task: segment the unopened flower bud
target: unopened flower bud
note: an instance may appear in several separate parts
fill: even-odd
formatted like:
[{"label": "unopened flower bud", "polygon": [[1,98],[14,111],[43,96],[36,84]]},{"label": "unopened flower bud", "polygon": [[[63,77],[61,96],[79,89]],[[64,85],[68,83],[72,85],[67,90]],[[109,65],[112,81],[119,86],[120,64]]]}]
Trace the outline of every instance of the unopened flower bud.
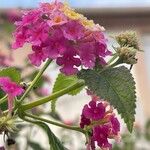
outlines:
[{"label": "unopened flower bud", "polygon": [[121,33],[115,37],[118,43],[121,47],[128,46],[129,47],[133,47],[135,49],[140,50],[139,47],[138,39],[137,36],[136,32],[132,31],[127,31],[122,33]]},{"label": "unopened flower bud", "polygon": [[133,47],[123,46],[125,47],[119,47],[117,48],[117,52],[119,56],[122,60],[123,63],[132,64],[136,64],[137,63],[137,59],[135,58],[137,50],[138,49],[136,49]]}]

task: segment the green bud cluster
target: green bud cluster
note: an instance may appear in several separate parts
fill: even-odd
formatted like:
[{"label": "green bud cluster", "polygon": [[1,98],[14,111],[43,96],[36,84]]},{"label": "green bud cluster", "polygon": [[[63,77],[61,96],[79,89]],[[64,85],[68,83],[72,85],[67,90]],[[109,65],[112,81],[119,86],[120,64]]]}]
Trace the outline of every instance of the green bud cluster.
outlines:
[{"label": "green bud cluster", "polygon": [[132,64],[136,64],[137,63],[137,59],[135,58],[137,50],[136,49],[132,47],[125,46],[123,47],[119,47],[117,48],[117,52],[119,56],[123,62],[123,63]]},{"label": "green bud cluster", "polygon": [[122,63],[132,64],[131,65],[138,63],[137,62],[136,55],[137,51],[140,51],[139,44],[136,32],[132,31],[128,31],[124,32],[116,36],[115,37],[115,38],[117,42],[120,46],[116,48],[116,51],[118,55],[122,61]]},{"label": "green bud cluster", "polygon": [[126,46],[136,48],[134,49],[140,50],[139,47],[139,43],[136,32],[132,31],[127,31],[122,33],[121,33],[115,37],[119,45],[122,47]]}]

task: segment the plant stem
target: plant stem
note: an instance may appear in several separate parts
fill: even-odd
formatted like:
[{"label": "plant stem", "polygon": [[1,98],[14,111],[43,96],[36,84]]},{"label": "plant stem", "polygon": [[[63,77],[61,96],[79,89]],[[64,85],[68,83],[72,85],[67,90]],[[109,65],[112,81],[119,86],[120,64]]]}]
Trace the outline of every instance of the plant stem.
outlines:
[{"label": "plant stem", "polygon": [[122,59],[120,58],[119,58],[116,60],[117,61],[110,65],[111,69],[112,68],[118,65],[123,63]]},{"label": "plant stem", "polygon": [[118,56],[118,54],[116,52],[111,59],[107,62],[107,64],[111,64]]},{"label": "plant stem", "polygon": [[59,127],[61,127],[67,129],[78,131],[82,133],[85,133],[85,131],[79,127],[75,126],[70,126],[56,122],[43,118],[30,114],[26,113],[24,115],[33,119],[39,120],[45,122],[49,123],[53,125],[55,125]]},{"label": "plant stem", "polygon": [[22,111],[28,110],[40,105],[41,105],[50,101],[58,98],[59,97],[64,95],[67,94],[67,93],[77,89],[83,86],[84,86],[85,83],[84,80],[78,80],[78,82],[72,85],[70,85],[70,86],[59,91],[52,94],[52,95],[45,97],[33,102],[26,104],[22,105],[21,107]]},{"label": "plant stem", "polygon": [[28,94],[32,89],[34,86],[38,81],[44,72],[52,61],[53,60],[47,60],[47,61],[43,67],[38,73],[34,79],[31,83],[30,85],[25,92],[21,98],[20,97],[19,103],[21,104],[24,99],[25,99]]},{"label": "plant stem", "polygon": [[4,97],[0,99],[0,104],[4,103],[7,99],[7,95],[4,96]]}]

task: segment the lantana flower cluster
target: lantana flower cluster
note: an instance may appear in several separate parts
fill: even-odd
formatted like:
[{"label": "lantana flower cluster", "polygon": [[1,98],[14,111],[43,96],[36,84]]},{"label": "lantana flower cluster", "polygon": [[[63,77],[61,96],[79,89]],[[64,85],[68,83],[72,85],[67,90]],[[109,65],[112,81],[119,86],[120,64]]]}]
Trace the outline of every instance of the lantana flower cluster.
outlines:
[{"label": "lantana flower cluster", "polygon": [[98,62],[102,65],[105,65],[106,63],[104,59],[107,56],[112,54],[107,48],[106,44],[107,40],[103,34],[104,28],[97,24],[96,24],[91,20],[89,20],[81,14],[77,13],[66,4],[59,2],[55,2],[50,4],[48,3],[44,3],[40,4],[40,7],[35,9],[24,12],[23,16],[21,21],[16,22],[17,29],[14,35],[16,40],[12,46],[15,49],[22,47],[26,43],[30,43],[32,46],[32,53],[28,55],[29,58],[32,64],[36,66],[40,66],[42,62],[46,60],[47,58],[55,60],[57,64],[61,67],[60,71],[65,74],[68,75],[76,74],[81,66],[83,66],[90,69],[94,67],[96,62]]},{"label": "lantana flower cluster", "polygon": [[119,131],[120,133],[120,124],[113,111],[113,107],[107,102],[100,99],[99,97],[95,96],[92,95],[92,100],[89,102],[90,103],[85,105],[82,111],[80,126],[80,127],[85,129],[88,133],[89,135],[88,139],[87,150],[95,150],[96,148],[96,144],[103,150],[107,150],[112,149],[112,145],[109,141],[109,139],[114,139],[118,141],[120,138]]}]

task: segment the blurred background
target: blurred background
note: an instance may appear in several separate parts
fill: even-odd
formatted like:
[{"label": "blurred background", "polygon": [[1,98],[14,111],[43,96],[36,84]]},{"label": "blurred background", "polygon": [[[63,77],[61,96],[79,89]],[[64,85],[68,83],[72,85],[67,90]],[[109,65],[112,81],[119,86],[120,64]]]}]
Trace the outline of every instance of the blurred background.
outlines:
[{"label": "blurred background", "polygon": [[[132,72],[134,74],[137,85],[137,98],[136,121],[136,125],[135,132],[132,136],[126,132],[125,126],[122,128],[123,140],[120,147],[117,147],[114,143],[114,150],[150,150],[150,143],[149,145],[150,138],[150,124],[148,121],[150,118],[150,49],[150,0],[109,0],[79,0],[81,1],[73,0],[67,0],[68,3],[78,11],[82,13],[89,18],[94,20],[97,23],[105,27],[107,36],[110,42],[110,49],[113,44],[112,36],[122,31],[131,30],[135,30],[139,36],[139,40],[141,47],[144,51],[144,53],[139,53],[137,57],[139,58],[138,64],[134,65]],[[13,23],[21,17],[21,9],[32,8],[37,7],[40,2],[50,2],[50,0],[7,0],[0,0],[0,63],[5,66],[10,65],[17,65],[17,67],[21,69],[21,68],[25,67],[24,72],[24,78],[29,76],[30,72],[33,68],[28,63],[25,58],[30,51],[30,47],[23,47],[27,50],[17,50],[12,53],[11,47],[11,43],[13,40],[12,33],[14,29]],[[59,100],[57,104],[58,116],[65,122],[71,124],[78,121],[81,109],[85,103],[89,100],[89,97],[85,97],[84,92],[74,97],[65,96]],[[19,139],[17,136],[16,138],[20,143],[18,149],[23,150],[38,149],[34,147],[38,138],[42,136],[42,146],[45,147],[40,149],[47,150],[45,134],[44,136],[40,130],[37,134],[37,129],[33,127],[30,128],[27,128],[19,134]],[[84,150],[84,141],[79,140],[81,136],[73,132],[72,137],[73,140],[68,139],[67,134],[68,131],[64,131],[58,136],[62,137],[63,143],[68,142],[71,149],[69,150]],[[54,65],[49,68],[46,74],[46,83],[42,86],[43,92],[45,89],[45,94],[50,93],[52,89],[52,86],[57,76],[58,72],[58,68]],[[45,111],[49,112],[50,108],[50,104],[48,104],[44,106],[43,105]],[[29,138],[34,137],[34,141],[25,141],[24,138]],[[61,129],[58,130],[54,128],[53,130],[59,134]],[[35,91],[34,96],[42,96],[36,93],[39,93]],[[50,117],[54,117],[50,113],[46,114]],[[39,113],[43,108],[40,108],[40,110],[34,110]],[[7,58],[6,62],[3,61],[6,56]],[[27,135],[32,131],[32,135]],[[27,143],[32,146],[27,147]],[[56,116],[53,118],[56,119]]]}]

